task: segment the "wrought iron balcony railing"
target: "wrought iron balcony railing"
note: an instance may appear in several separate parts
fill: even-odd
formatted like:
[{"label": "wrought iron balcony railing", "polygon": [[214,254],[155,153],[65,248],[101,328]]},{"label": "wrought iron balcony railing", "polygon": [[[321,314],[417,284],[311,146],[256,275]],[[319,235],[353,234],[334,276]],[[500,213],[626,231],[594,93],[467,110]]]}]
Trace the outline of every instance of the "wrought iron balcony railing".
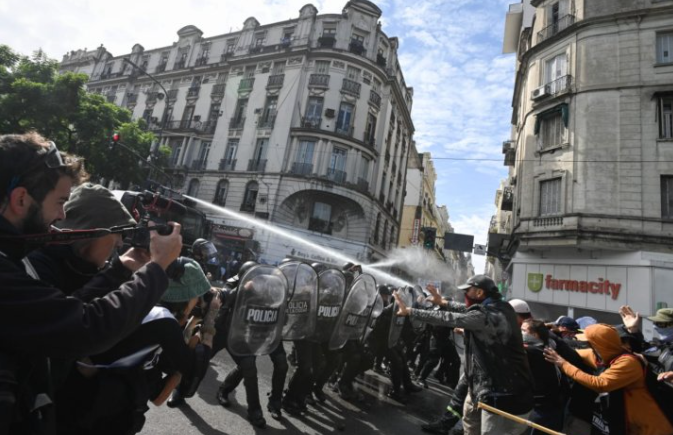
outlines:
[{"label": "wrought iron balcony railing", "polygon": [[267,161],[266,159],[250,159],[248,163],[248,167],[247,170],[253,172],[264,172],[265,170],[266,165]]},{"label": "wrought iron balcony railing", "polygon": [[335,183],[340,184],[344,184],[346,180],[347,174],[345,171],[337,170],[333,168],[328,168],[327,173],[327,178]]},{"label": "wrought iron balcony railing", "polygon": [[555,22],[544,28],[538,32],[537,44],[552,37],[570,26],[575,23],[575,15],[569,14],[559,18],[556,22]]},{"label": "wrought iron balcony railing", "polygon": [[322,87],[326,88],[329,87],[330,75],[328,74],[311,74],[309,80],[309,86],[316,87]]},{"label": "wrought iron balcony railing", "polygon": [[279,88],[283,86],[285,74],[276,74],[274,75],[270,75],[268,79],[267,86],[267,88]]},{"label": "wrought iron balcony railing", "polygon": [[230,171],[234,171],[235,169],[237,160],[235,159],[221,159],[218,168],[219,170]]},{"label": "wrought iron balcony railing", "polygon": [[309,163],[295,162],[292,163],[291,173],[304,176],[309,175],[314,172],[313,171],[313,164]]},{"label": "wrought iron balcony railing", "polygon": [[344,77],[342,84],[341,92],[344,93],[348,93],[357,97],[359,97],[360,96],[361,84],[355,81],[345,78]]}]

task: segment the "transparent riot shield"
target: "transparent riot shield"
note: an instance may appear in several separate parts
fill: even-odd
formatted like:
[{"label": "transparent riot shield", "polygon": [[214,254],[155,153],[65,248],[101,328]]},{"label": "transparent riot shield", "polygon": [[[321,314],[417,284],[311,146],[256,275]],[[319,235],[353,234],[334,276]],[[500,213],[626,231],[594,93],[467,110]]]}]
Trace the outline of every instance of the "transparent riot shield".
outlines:
[{"label": "transparent riot shield", "polygon": [[[393,308],[388,338],[388,348],[392,348],[397,345],[403,329],[406,317],[397,316],[398,306],[397,302],[395,302]],[[396,291],[404,303],[408,307],[412,307],[413,301],[413,293],[403,287]]]},{"label": "transparent riot shield", "polygon": [[258,355],[270,354],[280,343],[282,330],[285,320],[288,286],[286,276],[277,267],[262,265],[257,265],[248,270],[240,279],[237,291],[235,304],[231,313],[232,317],[227,339],[228,347],[232,354],[239,356]]},{"label": "transparent riot shield", "polygon": [[286,309],[285,323],[282,330],[282,339],[288,341],[301,340],[309,338],[314,335],[316,326],[316,315],[318,303],[318,277],[316,272],[310,265],[300,262],[289,262],[278,266],[288,280],[289,290],[290,294]]},{"label": "transparent riot shield", "polygon": [[339,317],[344,301],[346,286],[346,279],[344,275],[341,271],[334,269],[329,269],[319,273],[317,321],[317,326],[312,340],[322,344],[329,340]]},{"label": "transparent riot shield", "polygon": [[362,340],[377,296],[376,285],[375,279],[371,275],[363,274],[358,277],[354,282],[347,296],[337,323],[329,342],[329,349],[334,350],[339,349],[344,346],[348,340]]}]

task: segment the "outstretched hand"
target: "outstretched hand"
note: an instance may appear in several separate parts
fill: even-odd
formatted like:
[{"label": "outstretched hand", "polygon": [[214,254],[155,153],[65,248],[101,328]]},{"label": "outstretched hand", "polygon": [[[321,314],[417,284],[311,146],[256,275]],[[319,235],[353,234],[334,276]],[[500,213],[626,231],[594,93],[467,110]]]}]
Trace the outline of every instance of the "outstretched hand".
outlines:
[{"label": "outstretched hand", "polygon": [[443,305],[444,300],[443,299],[437,288],[432,284],[427,284],[426,288],[430,294],[430,295],[426,300],[434,304],[435,305]]},{"label": "outstretched hand", "polygon": [[565,361],[565,359],[560,356],[556,351],[549,347],[546,347],[543,352],[544,353],[544,357],[546,361],[555,365],[559,367],[562,366]]},{"label": "outstretched hand", "polygon": [[636,333],[640,331],[641,319],[640,315],[636,312],[628,305],[625,305],[619,308],[619,313],[622,318],[623,323],[627,330],[631,333]]},{"label": "outstretched hand", "polygon": [[404,317],[409,316],[410,312],[410,310],[403,301],[399,295],[397,291],[393,293],[394,297],[398,307],[398,311],[396,313],[397,316]]}]

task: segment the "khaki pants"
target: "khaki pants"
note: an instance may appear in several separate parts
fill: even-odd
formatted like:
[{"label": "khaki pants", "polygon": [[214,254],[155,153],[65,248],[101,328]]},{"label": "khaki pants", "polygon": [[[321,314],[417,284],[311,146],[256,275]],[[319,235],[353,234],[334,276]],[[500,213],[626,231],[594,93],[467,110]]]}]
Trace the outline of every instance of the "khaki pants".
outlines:
[{"label": "khaki pants", "polygon": [[[478,408],[477,404],[473,404],[470,393],[469,392],[464,403],[463,420],[464,435],[520,435],[530,430],[527,426]],[[529,413],[517,416],[524,419],[529,419]]]}]

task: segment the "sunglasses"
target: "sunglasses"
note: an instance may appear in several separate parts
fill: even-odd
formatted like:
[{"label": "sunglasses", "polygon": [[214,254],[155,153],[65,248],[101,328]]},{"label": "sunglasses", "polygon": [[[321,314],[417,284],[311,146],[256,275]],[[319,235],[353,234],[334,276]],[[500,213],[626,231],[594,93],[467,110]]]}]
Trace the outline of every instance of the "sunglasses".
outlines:
[{"label": "sunglasses", "polygon": [[62,168],[67,166],[60,152],[53,141],[49,141],[49,146],[46,152],[40,154],[32,165],[26,170],[17,175],[13,176],[7,189],[8,196],[15,188],[19,186],[22,178],[36,170],[40,166],[43,164],[49,169],[55,169]]}]

